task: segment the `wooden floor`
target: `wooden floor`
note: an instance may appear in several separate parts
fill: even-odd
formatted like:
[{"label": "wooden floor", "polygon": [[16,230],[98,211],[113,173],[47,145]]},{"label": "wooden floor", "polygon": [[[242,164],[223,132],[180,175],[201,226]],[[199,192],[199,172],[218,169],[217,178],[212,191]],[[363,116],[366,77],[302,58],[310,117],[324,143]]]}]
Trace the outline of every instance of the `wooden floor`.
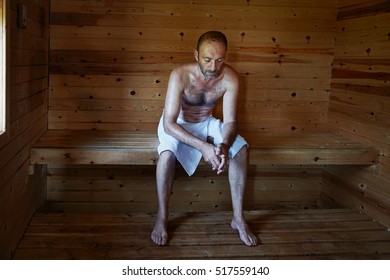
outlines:
[{"label": "wooden floor", "polygon": [[154,245],[149,238],[155,219],[154,215],[148,214],[38,214],[33,217],[14,255],[14,259],[378,259],[390,259],[390,233],[388,229],[361,213],[348,209],[310,209],[306,210],[270,210],[246,212],[247,219],[260,241],[259,246],[250,248],[242,245],[237,233],[230,228],[231,212],[225,212],[172,214],[170,218],[170,246],[159,247]]}]

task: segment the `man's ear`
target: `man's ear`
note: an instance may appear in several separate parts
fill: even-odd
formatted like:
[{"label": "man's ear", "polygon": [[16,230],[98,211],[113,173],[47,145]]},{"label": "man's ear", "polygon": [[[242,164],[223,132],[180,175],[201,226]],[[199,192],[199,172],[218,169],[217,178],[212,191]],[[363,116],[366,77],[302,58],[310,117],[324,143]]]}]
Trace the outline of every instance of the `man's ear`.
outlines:
[{"label": "man's ear", "polygon": [[199,62],[199,53],[195,48],[194,51],[194,56],[197,62],[198,60]]}]

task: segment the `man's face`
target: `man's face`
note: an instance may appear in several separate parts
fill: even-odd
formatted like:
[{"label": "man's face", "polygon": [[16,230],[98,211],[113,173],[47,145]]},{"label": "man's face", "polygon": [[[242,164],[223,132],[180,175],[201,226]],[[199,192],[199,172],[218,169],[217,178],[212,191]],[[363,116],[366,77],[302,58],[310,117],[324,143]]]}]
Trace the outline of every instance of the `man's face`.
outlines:
[{"label": "man's face", "polygon": [[219,75],[223,65],[226,54],[226,48],[223,43],[217,42],[205,41],[200,47],[199,51],[195,50],[194,56],[198,62],[200,69],[202,73],[206,79],[214,79]]}]

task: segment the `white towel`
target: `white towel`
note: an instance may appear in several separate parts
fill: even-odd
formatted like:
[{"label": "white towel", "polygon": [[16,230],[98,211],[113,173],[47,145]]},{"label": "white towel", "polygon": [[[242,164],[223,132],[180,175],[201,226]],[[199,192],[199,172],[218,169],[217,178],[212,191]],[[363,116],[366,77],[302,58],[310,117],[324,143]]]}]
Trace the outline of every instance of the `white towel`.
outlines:
[{"label": "white towel", "polygon": [[[162,116],[159,123],[158,130],[158,135],[160,143],[158,147],[158,153],[160,154],[164,151],[169,150],[173,152],[189,176],[193,175],[202,157],[202,153],[193,147],[179,141],[166,133],[163,127],[163,116]],[[195,136],[204,141],[206,141],[208,136],[214,138],[214,144],[217,145],[222,142],[222,132],[223,124],[220,120],[211,116],[203,122],[193,123],[187,122],[181,119],[177,119],[177,123],[190,133]],[[248,145],[244,138],[238,135],[229,151],[229,155],[232,159],[244,145]]]}]

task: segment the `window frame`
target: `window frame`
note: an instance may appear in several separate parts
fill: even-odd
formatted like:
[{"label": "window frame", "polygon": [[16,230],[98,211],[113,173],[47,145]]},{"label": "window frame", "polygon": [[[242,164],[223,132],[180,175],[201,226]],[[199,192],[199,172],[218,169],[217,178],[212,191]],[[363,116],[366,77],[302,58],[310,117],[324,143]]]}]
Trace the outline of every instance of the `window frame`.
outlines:
[{"label": "window frame", "polygon": [[0,10],[2,18],[0,24],[0,30],[2,38],[0,47],[1,54],[0,61],[2,69],[0,80],[0,87],[1,99],[0,103],[1,109],[0,111],[2,120],[0,124],[0,147],[4,146],[4,145],[10,136],[9,132],[10,122],[10,58],[9,54],[10,46],[9,32],[10,28],[10,4],[9,0],[0,0]]}]

